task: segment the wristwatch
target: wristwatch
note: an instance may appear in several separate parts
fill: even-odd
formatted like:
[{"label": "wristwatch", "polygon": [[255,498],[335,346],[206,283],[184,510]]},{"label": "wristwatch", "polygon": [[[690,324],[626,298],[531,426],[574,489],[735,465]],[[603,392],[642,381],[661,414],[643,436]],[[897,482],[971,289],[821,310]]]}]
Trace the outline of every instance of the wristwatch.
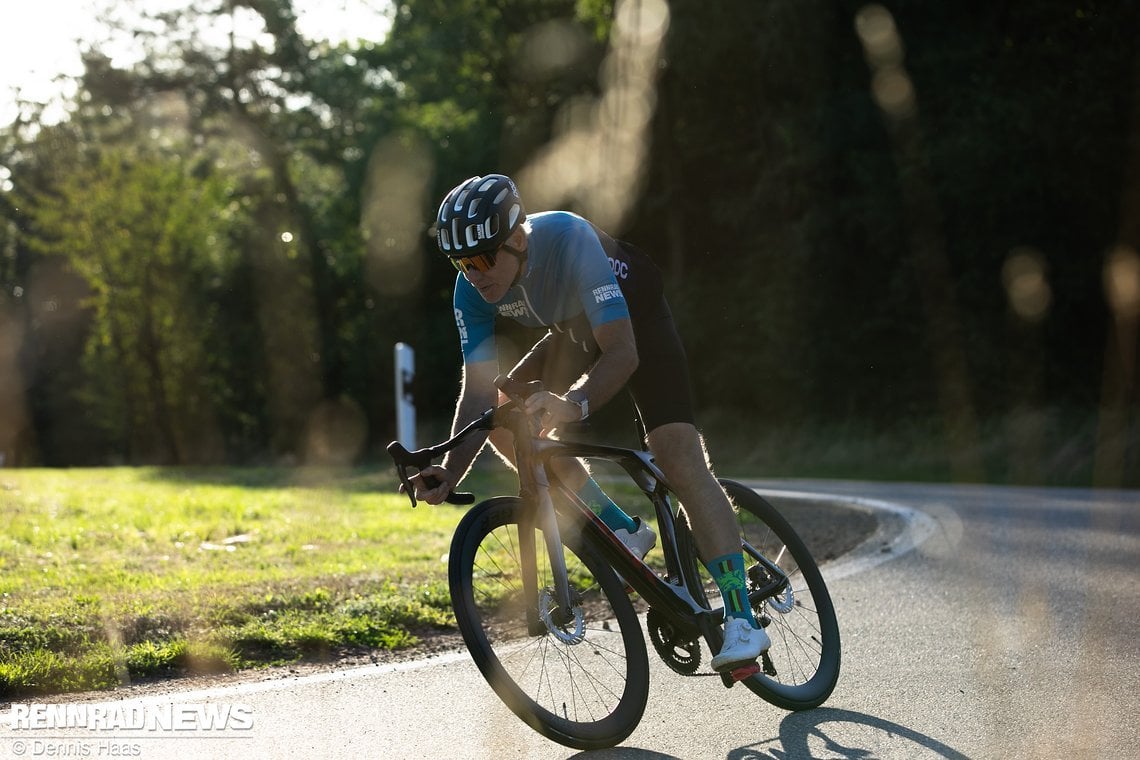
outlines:
[{"label": "wristwatch", "polygon": [[589,404],[587,395],[582,389],[574,389],[565,394],[565,398],[578,406],[581,412],[580,420],[585,420],[589,414]]}]

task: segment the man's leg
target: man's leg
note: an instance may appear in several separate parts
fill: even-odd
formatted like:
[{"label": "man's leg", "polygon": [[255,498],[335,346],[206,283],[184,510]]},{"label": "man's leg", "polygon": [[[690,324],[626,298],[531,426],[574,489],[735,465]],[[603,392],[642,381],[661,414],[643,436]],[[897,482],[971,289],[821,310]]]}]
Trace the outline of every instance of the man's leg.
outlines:
[{"label": "man's leg", "polygon": [[[583,351],[567,337],[569,330],[556,332],[551,329],[507,373],[516,380],[523,382],[541,380],[546,390],[563,394],[592,364],[595,355]],[[575,459],[560,458],[553,462],[555,473],[612,530],[642,559],[655,543],[655,536],[649,526],[630,516],[609,497],[593,479],[583,462]],[[511,432],[500,428],[493,431],[490,436],[491,443],[504,461],[516,470]],[[583,315],[580,329],[589,330],[588,322]],[[500,402],[506,401],[505,397],[500,396]]]},{"label": "man's leg", "polygon": [[[560,458],[554,460],[553,465],[558,477],[569,487],[576,492],[582,489],[589,478],[589,474],[583,464],[578,459]],[[494,428],[489,434],[488,438],[497,455],[512,469],[517,470],[512,432],[505,428]]]},{"label": "man's leg", "polygon": [[[642,559],[655,543],[655,535],[649,526],[630,516],[607,495],[590,476],[588,470],[580,460],[569,458],[553,459],[553,467],[559,479],[578,495],[602,520],[612,530]],[[488,436],[495,451],[508,466],[518,470],[514,457],[513,434],[505,428],[495,428]]]},{"label": "man's leg", "polygon": [[676,422],[660,425],[648,434],[649,446],[664,474],[677,493],[688,514],[698,549],[722,595],[725,613],[725,642],[710,664],[716,670],[727,671],[753,660],[770,646],[770,640],[757,622],[747,596],[747,582],[738,524],[730,501],[710,470],[699,434],[691,423]]},{"label": "man's leg", "polygon": [[656,428],[648,434],[648,443],[658,465],[676,491],[691,520],[693,533],[702,557],[708,560],[741,551],[741,540],[734,512],[727,496],[709,469],[700,436],[694,425],[686,423],[667,423]]}]

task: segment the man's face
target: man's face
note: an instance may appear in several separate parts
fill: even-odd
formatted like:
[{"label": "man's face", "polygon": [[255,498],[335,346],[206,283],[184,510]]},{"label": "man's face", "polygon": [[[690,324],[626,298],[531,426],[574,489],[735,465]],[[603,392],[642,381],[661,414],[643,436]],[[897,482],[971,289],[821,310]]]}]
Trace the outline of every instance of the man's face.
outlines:
[{"label": "man's face", "polygon": [[[528,237],[524,228],[520,225],[493,255],[494,263],[488,268],[478,267],[470,265],[478,262],[471,259],[465,260],[468,265],[461,267],[464,276],[478,291],[483,299],[489,303],[495,303],[502,299],[518,277],[527,246]],[[485,259],[493,257],[475,257]]]},{"label": "man's face", "polygon": [[489,269],[482,271],[475,268],[470,268],[462,274],[478,291],[481,297],[488,303],[495,303],[502,299],[513,283],[521,265],[521,260],[516,256],[508,252],[501,246],[496,252],[494,265]]}]

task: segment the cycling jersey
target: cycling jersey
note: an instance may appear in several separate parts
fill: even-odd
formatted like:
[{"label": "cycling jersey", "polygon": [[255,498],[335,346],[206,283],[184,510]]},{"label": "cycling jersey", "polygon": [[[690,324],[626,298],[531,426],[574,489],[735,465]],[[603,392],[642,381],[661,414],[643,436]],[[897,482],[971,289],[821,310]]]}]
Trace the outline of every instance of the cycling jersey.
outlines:
[{"label": "cycling jersey", "polygon": [[569,212],[555,211],[531,215],[526,273],[497,303],[487,303],[465,277],[458,275],[454,295],[455,316],[465,362],[495,359],[494,324],[496,316],[509,319],[528,327],[554,327],[563,325],[584,314],[591,329],[613,320],[630,316],[625,297],[614,274],[614,267],[621,268],[605,250],[599,231],[583,218]]},{"label": "cycling jersey", "polygon": [[647,431],[669,422],[693,422],[687,360],[664,296],[660,271],[642,251],[601,231],[579,215],[556,210],[530,215],[526,270],[518,282],[497,303],[488,303],[462,274],[457,276],[453,306],[465,362],[503,359],[496,344],[496,327],[507,321],[529,328],[548,328],[549,332],[534,347],[524,362],[532,374],[510,373],[518,380],[542,379],[547,389],[561,394],[593,364],[598,351],[592,330],[615,319],[631,319],[640,362],[628,384]]}]

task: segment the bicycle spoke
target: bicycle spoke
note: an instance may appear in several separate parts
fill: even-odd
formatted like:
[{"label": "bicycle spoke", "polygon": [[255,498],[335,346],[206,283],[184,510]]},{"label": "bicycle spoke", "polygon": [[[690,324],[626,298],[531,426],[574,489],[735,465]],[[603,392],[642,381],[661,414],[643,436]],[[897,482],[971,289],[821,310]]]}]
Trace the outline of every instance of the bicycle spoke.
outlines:
[{"label": "bicycle spoke", "polygon": [[[775,508],[752,490],[731,481],[722,481],[737,514],[748,571],[748,586],[757,620],[765,622],[771,645],[765,657],[775,671],[771,674],[758,674],[745,679],[744,684],[764,698],[789,710],[818,706],[829,696],[838,677],[840,654],[839,635],[832,604],[823,579],[810,553],[793,529]],[[692,575],[700,581],[699,590],[711,609],[723,614],[723,601],[719,589],[695,554],[695,543],[687,536],[686,549],[694,566]],[[722,642],[714,635],[709,642],[715,652]]]},{"label": "bicycle spoke", "polygon": [[[577,546],[563,547],[573,607],[569,621],[562,620],[554,596],[553,568],[542,530],[534,530],[533,568],[524,568],[523,546],[515,517],[519,500],[511,498],[488,507],[482,523],[474,516],[469,554],[453,555],[452,580],[467,578],[466,602],[456,612],[469,647],[491,684],[509,706],[532,725],[573,747],[613,746],[615,736],[626,736],[640,717],[648,691],[648,669],[639,621],[617,578],[603,561],[583,555]],[[535,579],[536,589],[523,589],[527,571]],[[610,574],[604,583],[598,581],[597,571]]]}]

